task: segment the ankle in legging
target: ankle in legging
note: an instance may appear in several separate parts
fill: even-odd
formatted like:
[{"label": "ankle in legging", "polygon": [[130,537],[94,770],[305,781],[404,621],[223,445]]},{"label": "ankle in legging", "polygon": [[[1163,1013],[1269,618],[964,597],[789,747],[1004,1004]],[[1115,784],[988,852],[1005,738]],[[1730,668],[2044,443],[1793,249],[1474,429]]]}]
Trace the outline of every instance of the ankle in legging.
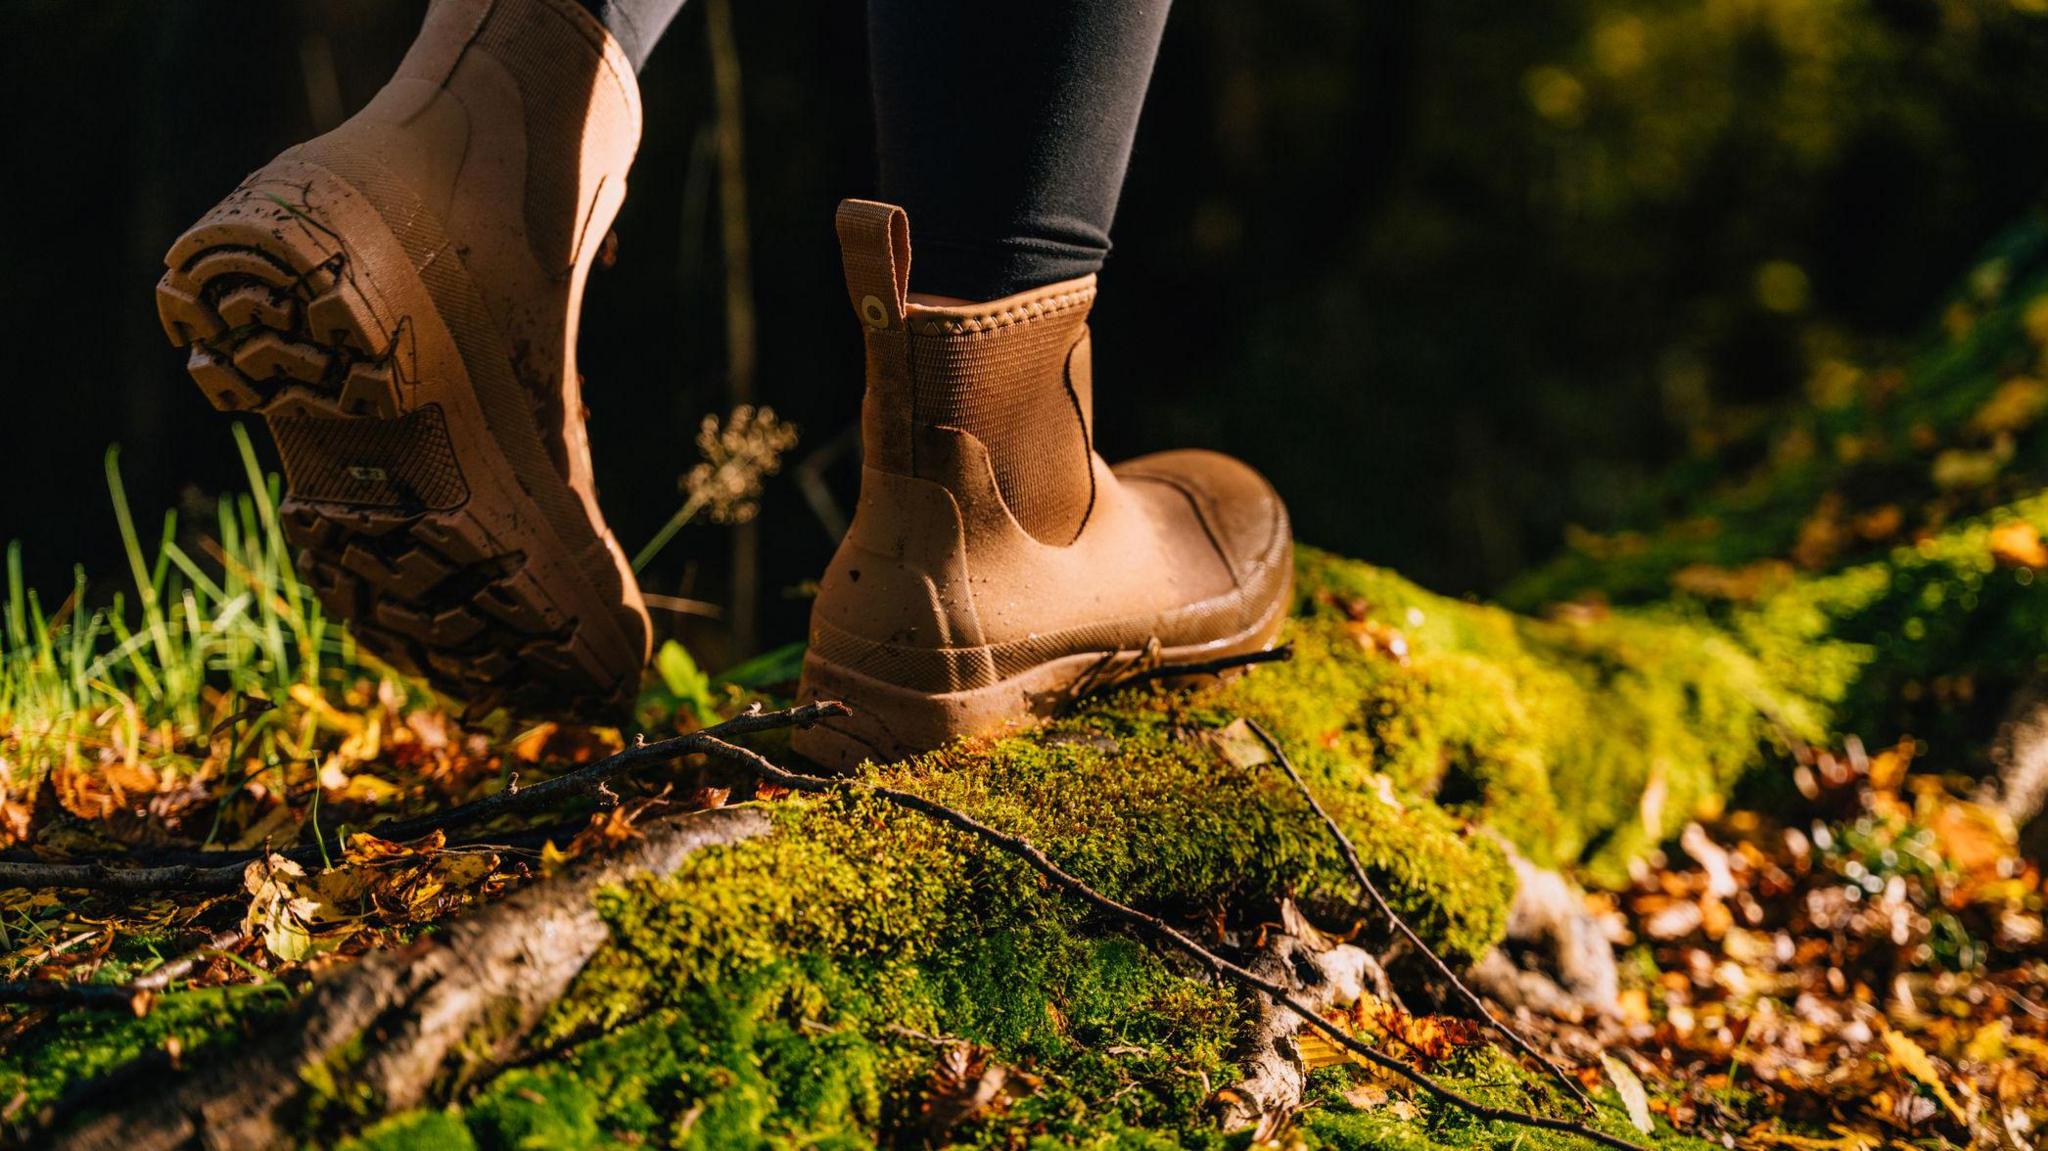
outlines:
[{"label": "ankle in legging", "polygon": [[685,0],[578,0],[582,5],[600,19],[625,51],[636,72],[643,70],[648,57],[683,4]]}]

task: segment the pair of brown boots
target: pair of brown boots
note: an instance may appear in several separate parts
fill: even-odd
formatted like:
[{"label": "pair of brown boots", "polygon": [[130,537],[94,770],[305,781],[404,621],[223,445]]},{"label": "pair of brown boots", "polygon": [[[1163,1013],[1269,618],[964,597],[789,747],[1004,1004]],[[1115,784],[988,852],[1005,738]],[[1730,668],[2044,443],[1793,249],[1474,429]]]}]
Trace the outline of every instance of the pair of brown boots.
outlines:
[{"label": "pair of brown boots", "polygon": [[[437,0],[395,78],[354,119],[260,168],[173,245],[157,293],[162,324],[217,408],[263,413],[277,442],[291,493],[281,511],[303,575],[367,647],[477,703],[552,712],[630,700],[648,654],[650,627],[634,578],[596,503],[574,353],[581,296],[592,260],[622,202],[642,118],[632,69],[606,31],[572,0]],[[1287,514],[1269,484],[1241,463],[1209,452],[1166,452],[1110,468],[1094,453],[1088,312],[1097,290],[1092,275],[984,304],[932,308],[911,302],[909,223],[900,208],[849,199],[837,215],[850,297],[868,338],[863,481],[854,521],[819,589],[801,693],[846,701],[854,716],[797,734],[797,750],[828,765],[892,759],[1048,710],[1078,688],[1137,665],[1201,660],[1269,646],[1285,615],[1293,572]]]}]

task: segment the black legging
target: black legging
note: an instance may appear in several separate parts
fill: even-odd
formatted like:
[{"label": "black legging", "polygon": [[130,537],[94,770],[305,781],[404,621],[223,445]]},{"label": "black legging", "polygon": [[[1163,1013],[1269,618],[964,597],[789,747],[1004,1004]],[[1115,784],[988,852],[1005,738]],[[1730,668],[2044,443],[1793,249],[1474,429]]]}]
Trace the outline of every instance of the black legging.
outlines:
[{"label": "black legging", "polygon": [[[1110,248],[1109,232],[1168,8],[1168,0],[1042,0],[1024,9],[959,0],[869,0],[870,66],[880,161],[880,197],[907,208],[914,236],[913,290],[983,301],[1099,270]],[[639,68],[684,0],[581,0],[602,18]]]}]

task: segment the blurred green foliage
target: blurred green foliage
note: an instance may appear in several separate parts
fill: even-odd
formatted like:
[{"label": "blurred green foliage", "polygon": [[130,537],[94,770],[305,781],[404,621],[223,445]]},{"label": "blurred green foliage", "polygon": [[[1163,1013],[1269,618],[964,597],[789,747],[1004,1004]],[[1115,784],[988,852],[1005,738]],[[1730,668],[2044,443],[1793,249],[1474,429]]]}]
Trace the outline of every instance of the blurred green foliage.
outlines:
[{"label": "blurred green foliage", "polygon": [[[1222,137],[1220,170],[1178,145],[1170,159],[1144,149],[1122,219],[1111,291],[1134,264],[1165,257],[1130,252],[1169,193],[1197,199],[1186,229],[1231,303],[1191,362],[1227,364],[1187,391],[1207,439],[1243,448],[1276,474],[1310,539],[1397,566],[1447,590],[1485,589],[1552,551],[1566,524],[1606,527],[1657,513],[1647,481],[1741,423],[1767,418],[1826,357],[1902,339],[1919,327],[1979,247],[2039,200],[2048,166],[2028,145],[2048,123],[2048,23],[2036,4],[1749,0],[1552,0],[1528,4],[1285,5],[1229,14],[1183,2],[1176,17],[1200,25],[1219,66],[1191,81],[1163,60],[1160,81],[1180,100],[1155,102],[1147,134],[1190,112],[1183,99],[1206,90]],[[1246,394],[1281,402],[1280,411],[1242,411]]]},{"label": "blurred green foliage", "polygon": [[[1981,246],[2040,201],[2048,169],[2048,5],[2039,0],[1383,0],[1179,0],[1161,53],[1097,313],[1098,437],[1110,457],[1187,443],[1236,450],[1273,475],[1308,541],[1391,565],[1447,592],[1488,591],[1552,553],[1570,524],[1601,531],[1650,521],[1673,505],[1653,479],[1767,420],[1828,359],[1864,358],[1912,336]],[[160,342],[145,296],[169,239],[251,168],[363,103],[385,81],[416,27],[422,0],[338,0],[252,9],[218,0],[163,6],[23,0],[0,10],[0,84],[65,116],[11,118],[3,146],[53,178],[18,181],[9,196],[28,226],[0,234],[0,310],[25,426],[65,429],[20,442],[10,466],[44,482],[0,487],[0,534],[25,540],[33,585],[61,586],[71,562],[117,571],[102,514],[76,515],[46,492],[96,489],[99,450],[118,438],[138,504],[165,506],[188,481],[216,491],[239,480],[225,429]],[[716,181],[708,179],[709,81],[701,12],[687,6],[642,77],[647,126],[614,266],[593,281],[581,349],[607,512],[629,546],[650,537],[670,510],[697,419],[728,407]],[[792,468],[852,425],[858,404],[858,326],[847,316],[828,219],[839,196],[874,192],[861,5],[768,0],[738,6],[756,312],[763,324],[756,395],[806,431]],[[833,543],[787,478],[764,496],[762,645],[800,637],[807,602],[778,594],[819,571]],[[652,567],[654,591],[725,599],[725,550],[709,536]],[[109,300],[92,340],[49,339],[50,301]],[[715,669],[739,657],[701,622],[681,637]],[[845,454],[822,469],[824,484],[847,502],[857,473]]]}]

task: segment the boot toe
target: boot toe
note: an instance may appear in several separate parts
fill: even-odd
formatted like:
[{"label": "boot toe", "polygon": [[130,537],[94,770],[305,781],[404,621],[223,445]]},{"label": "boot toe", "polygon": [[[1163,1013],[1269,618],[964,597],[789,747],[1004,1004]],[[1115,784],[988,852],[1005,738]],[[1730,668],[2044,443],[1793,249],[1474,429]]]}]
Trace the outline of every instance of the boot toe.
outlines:
[{"label": "boot toe", "polygon": [[1267,584],[1274,569],[1291,564],[1291,529],[1285,505],[1271,484],[1257,471],[1233,457],[1212,451],[1189,449],[1153,454],[1119,464],[1113,470],[1120,480],[1156,483],[1174,488],[1187,499],[1239,587],[1249,589]]}]

